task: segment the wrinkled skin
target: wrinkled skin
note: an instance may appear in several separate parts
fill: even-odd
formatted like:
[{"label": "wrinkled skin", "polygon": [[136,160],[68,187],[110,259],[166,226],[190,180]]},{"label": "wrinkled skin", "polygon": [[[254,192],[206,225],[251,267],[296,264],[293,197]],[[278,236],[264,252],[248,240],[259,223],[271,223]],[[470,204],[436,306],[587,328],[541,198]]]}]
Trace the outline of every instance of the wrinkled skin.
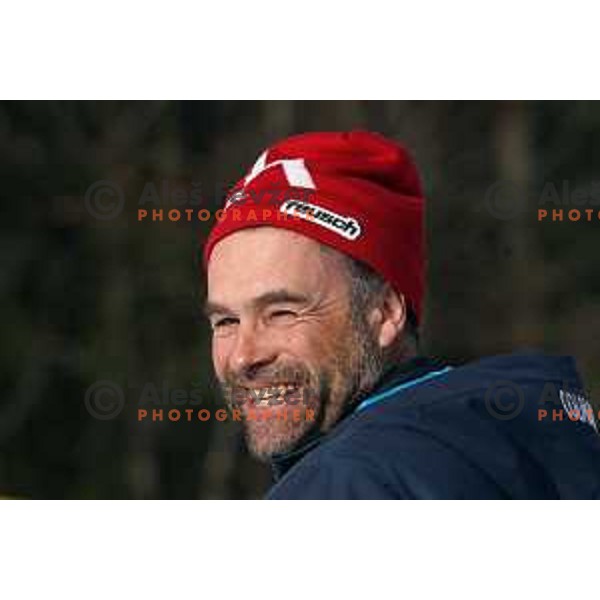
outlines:
[{"label": "wrinkled skin", "polygon": [[[336,252],[324,252],[318,242],[294,232],[280,228],[263,226],[239,231],[226,237],[215,246],[208,265],[208,294],[206,311],[213,329],[212,354],[215,370],[230,408],[241,410],[249,449],[257,458],[265,460],[275,453],[290,450],[315,429],[326,432],[338,421],[347,403],[372,385],[380,374],[382,351],[396,336],[403,323],[403,312],[393,305],[392,310],[376,309],[357,322],[351,311],[349,278]],[[291,410],[299,409],[301,419],[291,419]]]}]

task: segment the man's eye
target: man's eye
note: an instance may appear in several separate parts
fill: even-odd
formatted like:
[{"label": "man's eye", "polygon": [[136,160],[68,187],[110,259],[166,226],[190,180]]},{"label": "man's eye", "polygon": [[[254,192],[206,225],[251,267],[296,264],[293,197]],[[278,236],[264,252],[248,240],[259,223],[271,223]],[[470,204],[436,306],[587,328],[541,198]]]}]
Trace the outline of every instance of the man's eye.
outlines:
[{"label": "man's eye", "polygon": [[212,329],[218,329],[230,326],[238,323],[238,319],[230,317],[224,317],[226,318],[219,319],[213,323],[212,327],[214,328]]},{"label": "man's eye", "polygon": [[285,309],[275,310],[275,311],[271,312],[269,316],[271,320],[274,320],[278,322],[285,322],[294,320],[298,316],[294,311]]}]

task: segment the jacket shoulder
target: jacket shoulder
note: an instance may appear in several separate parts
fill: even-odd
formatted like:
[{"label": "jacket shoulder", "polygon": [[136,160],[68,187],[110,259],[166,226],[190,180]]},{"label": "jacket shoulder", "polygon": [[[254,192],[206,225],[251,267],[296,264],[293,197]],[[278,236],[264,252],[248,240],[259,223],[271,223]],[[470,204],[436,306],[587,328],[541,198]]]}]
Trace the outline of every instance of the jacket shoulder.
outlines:
[{"label": "jacket shoulder", "polygon": [[[542,423],[537,420],[539,398],[546,384],[582,386],[571,357],[550,357],[530,353],[487,358],[456,369],[441,377],[409,390],[390,395],[382,402],[347,418],[320,446],[305,457],[272,489],[269,498],[568,498],[598,497],[600,493],[600,439],[587,423]],[[496,394],[496,384],[513,386],[513,398]]]}]

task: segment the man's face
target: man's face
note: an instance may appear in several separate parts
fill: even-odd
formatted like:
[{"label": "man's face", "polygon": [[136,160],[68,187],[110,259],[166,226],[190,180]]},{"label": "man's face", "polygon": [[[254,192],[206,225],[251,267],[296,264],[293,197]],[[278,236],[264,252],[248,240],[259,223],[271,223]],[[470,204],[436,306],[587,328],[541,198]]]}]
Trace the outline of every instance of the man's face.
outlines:
[{"label": "man's face", "polygon": [[[215,370],[231,409],[239,409],[245,422],[246,436],[251,453],[262,459],[290,449],[314,428],[326,432],[339,418],[348,400],[362,385],[365,353],[377,353],[376,341],[362,328],[357,328],[351,317],[349,280],[337,253],[323,252],[320,244],[304,236],[284,229],[263,226],[243,230],[230,235],[217,244],[212,253],[208,268],[208,288],[207,311],[213,330],[212,353]],[[294,420],[293,409],[299,409],[300,419]]]}]

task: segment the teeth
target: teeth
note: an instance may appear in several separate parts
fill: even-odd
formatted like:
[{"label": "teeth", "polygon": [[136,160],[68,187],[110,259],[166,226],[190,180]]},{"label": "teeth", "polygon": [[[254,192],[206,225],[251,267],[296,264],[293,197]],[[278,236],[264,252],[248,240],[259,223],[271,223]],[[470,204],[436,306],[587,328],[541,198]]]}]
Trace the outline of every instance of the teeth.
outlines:
[{"label": "teeth", "polygon": [[269,400],[276,398],[282,401],[286,394],[295,389],[298,386],[291,384],[281,384],[281,385],[262,388],[253,388],[252,391],[254,398],[258,400],[257,406],[267,405]]}]

